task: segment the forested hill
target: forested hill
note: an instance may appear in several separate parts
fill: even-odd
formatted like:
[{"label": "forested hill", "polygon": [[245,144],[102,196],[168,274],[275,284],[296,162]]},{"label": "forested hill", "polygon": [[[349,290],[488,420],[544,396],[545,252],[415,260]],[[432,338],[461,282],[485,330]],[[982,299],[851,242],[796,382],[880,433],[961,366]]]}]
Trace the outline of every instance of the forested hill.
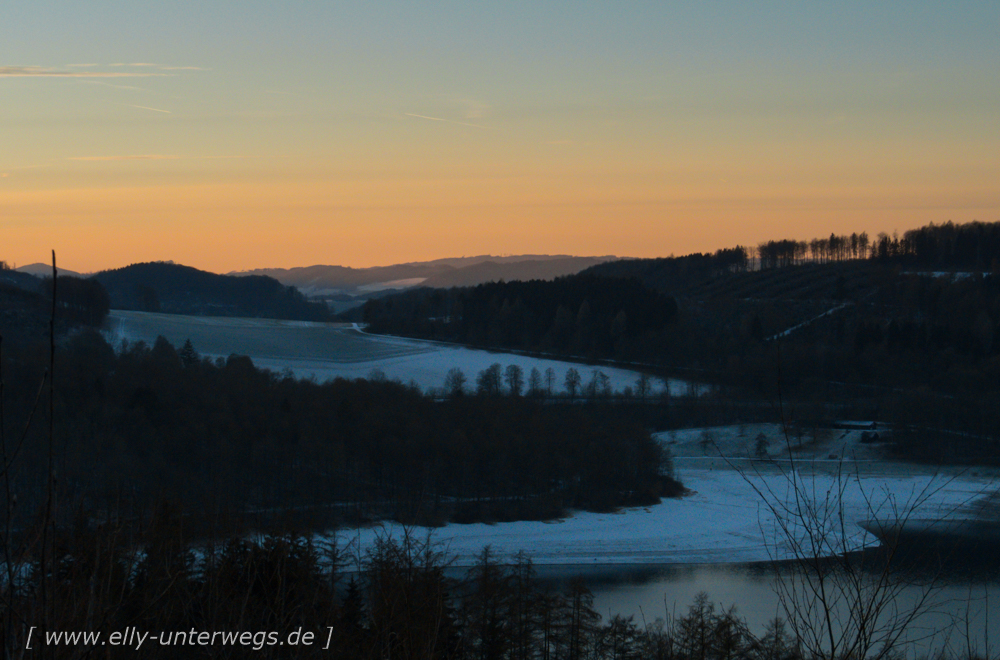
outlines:
[{"label": "forested hill", "polygon": [[322,303],[310,303],[295,287],[283,285],[271,277],[255,275],[239,276],[220,275],[168,262],[150,262],[131,265],[123,268],[99,272],[93,278],[102,284],[109,294],[112,308],[144,311],[217,316],[239,316],[318,321],[328,320],[328,311]]},{"label": "forested hill", "polygon": [[447,290],[425,288],[369,301],[363,308],[364,319],[372,331],[446,340],[475,345],[542,351],[597,358],[622,357],[643,352],[641,346],[657,343],[664,329],[677,315],[677,307],[674,299],[644,287],[638,280],[575,275],[550,281],[497,282]]},{"label": "forested hill", "polygon": [[[967,396],[969,410],[981,410],[981,397],[997,397],[1000,368],[1000,223],[930,225],[895,236],[859,233],[806,241],[770,240],[752,249],[741,247],[674,258],[617,261],[598,265],[576,276],[551,283],[499,283],[466,289],[416,291],[369,302],[363,312],[373,331],[454,341],[480,346],[544,351],[570,356],[617,359],[648,364],[670,373],[696,373],[698,377],[773,395],[778,365],[784,393],[807,387],[827,400],[841,392],[892,392],[925,390],[950,397]],[[924,401],[912,409],[935,410]]]},{"label": "forested hill", "polygon": [[559,277],[575,274],[586,268],[606,261],[615,257],[548,257],[533,259],[528,258],[515,262],[505,262],[497,260],[490,260],[444,272],[429,278],[423,282],[422,286],[434,288],[448,288],[456,286],[473,286],[489,282],[519,280],[523,281],[534,280],[552,280]]},{"label": "forested hill", "polygon": [[[1000,222],[956,224],[949,222],[941,225],[932,224],[892,236],[884,233],[871,237],[865,232],[817,238],[807,241],[784,239],[762,242],[755,247],[738,246],[709,253],[699,253],[678,257],[620,260],[596,265],[582,272],[602,277],[635,277],[650,287],[676,297],[704,297],[763,298],[784,297],[788,290],[803,298],[840,297],[830,285],[831,276],[843,278],[839,285],[841,294],[847,289],[865,288],[872,272],[890,268],[903,272],[929,272],[1000,273]],[[777,284],[778,279],[800,281],[797,287]],[[792,266],[798,267],[795,274],[783,269]],[[804,273],[800,267],[812,267]],[[818,281],[806,282],[814,276]]]}]

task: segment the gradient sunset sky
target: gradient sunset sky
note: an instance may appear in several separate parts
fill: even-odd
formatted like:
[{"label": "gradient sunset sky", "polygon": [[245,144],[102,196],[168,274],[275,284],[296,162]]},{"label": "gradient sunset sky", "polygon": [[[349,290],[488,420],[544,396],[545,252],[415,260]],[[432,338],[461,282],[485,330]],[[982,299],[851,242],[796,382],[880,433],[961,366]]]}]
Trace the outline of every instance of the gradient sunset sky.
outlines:
[{"label": "gradient sunset sky", "polygon": [[1000,1],[981,2],[334,2],[40,0],[5,4],[0,25],[0,259],[20,265],[48,260],[52,248],[66,268],[87,272],[151,260],[169,260],[216,272],[327,263],[359,267],[466,255],[535,253],[650,257],[709,250],[777,238],[807,239],[837,233],[903,231],[929,222],[1000,221]]}]

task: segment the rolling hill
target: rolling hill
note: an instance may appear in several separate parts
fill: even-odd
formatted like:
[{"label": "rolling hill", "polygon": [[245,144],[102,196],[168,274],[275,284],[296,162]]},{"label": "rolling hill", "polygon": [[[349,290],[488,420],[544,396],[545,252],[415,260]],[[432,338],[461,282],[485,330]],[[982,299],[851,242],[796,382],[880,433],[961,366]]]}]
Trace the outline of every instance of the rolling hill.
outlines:
[{"label": "rolling hill", "polygon": [[482,255],[471,257],[448,258],[425,262],[417,262],[367,268],[320,265],[287,269],[260,269],[229,273],[238,276],[261,275],[271,277],[286,285],[295,287],[309,297],[327,297],[339,295],[364,295],[389,289],[401,290],[415,286],[428,286],[442,288],[457,286],[470,286],[491,281],[543,279],[550,280],[560,276],[572,274],[601,263],[617,259],[613,256],[577,257],[562,255],[524,255],[500,257]]}]

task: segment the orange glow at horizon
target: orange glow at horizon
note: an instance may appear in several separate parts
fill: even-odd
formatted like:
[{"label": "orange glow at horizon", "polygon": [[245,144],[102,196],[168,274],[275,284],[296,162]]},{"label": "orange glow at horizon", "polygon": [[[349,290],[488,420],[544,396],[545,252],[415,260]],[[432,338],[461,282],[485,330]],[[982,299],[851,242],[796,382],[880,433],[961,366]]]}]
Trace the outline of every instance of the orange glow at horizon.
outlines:
[{"label": "orange glow at horizon", "polygon": [[61,265],[80,272],[92,272],[142,261],[167,260],[215,272],[325,264],[364,267],[476,254],[557,254],[656,257],[705,251],[781,238],[804,240],[833,233],[903,231],[932,222],[997,221],[997,198],[988,191],[957,192],[857,187],[851,191],[791,188],[764,191],[749,188],[721,190],[634,185],[580,185],[578,181],[537,181],[514,179],[322,182],[236,183],[47,191],[0,192],[6,246],[19,246],[3,258],[20,265],[48,259],[48,249],[56,249]]}]

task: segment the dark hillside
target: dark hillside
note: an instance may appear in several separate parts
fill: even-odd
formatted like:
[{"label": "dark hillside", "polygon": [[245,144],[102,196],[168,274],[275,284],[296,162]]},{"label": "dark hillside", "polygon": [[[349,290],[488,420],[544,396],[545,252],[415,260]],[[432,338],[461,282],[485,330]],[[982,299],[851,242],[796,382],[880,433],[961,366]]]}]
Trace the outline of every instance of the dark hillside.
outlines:
[{"label": "dark hillside", "polygon": [[674,299],[644,287],[638,280],[576,275],[550,281],[496,282],[467,288],[439,289],[421,289],[369,301],[363,309],[364,318],[373,332],[395,333],[491,347],[536,350],[594,358],[623,358],[637,353],[637,344],[654,343],[678,313]]},{"label": "dark hillside", "polygon": [[238,316],[320,321],[329,319],[325,305],[310,302],[294,287],[283,285],[271,277],[255,275],[241,277],[220,275],[170,263],[152,262],[131,265],[123,268],[100,272],[92,277],[108,290],[112,308],[145,311],[214,316]]},{"label": "dark hillside", "polygon": [[[51,316],[52,278],[40,279],[30,275],[24,275],[26,279],[5,277],[14,271],[0,271],[0,336],[14,340],[16,345],[22,345],[22,340],[32,340],[48,336]],[[55,331],[59,334],[80,326],[101,327],[109,310],[107,294],[99,282],[61,275],[58,279],[58,301]],[[11,281],[25,286],[15,286]]]},{"label": "dark hillside", "polygon": [[[864,412],[868,419],[892,420],[908,429],[897,435],[906,454],[937,459],[958,455],[996,461],[997,449],[983,438],[996,438],[1000,417],[1000,230],[1000,224],[932,225],[897,236],[854,234],[809,241],[768,241],[754,249],[738,248],[674,258],[617,261],[601,264],[551,285],[543,305],[521,282],[472,289],[426,290],[416,295],[388,297],[364,309],[374,331],[438,338],[489,347],[539,350],[572,357],[609,358],[645,364],[652,371],[717,383],[728,402],[755,401],[758,406],[808,406],[817,411],[842,404]],[[650,325],[640,309],[661,296],[676,310]],[[600,287],[580,298],[569,284],[585,289],[600,281]],[[950,441],[941,441],[941,429],[948,429]]]},{"label": "dark hillside", "polygon": [[[0,267],[0,284],[9,286],[29,291],[41,291],[41,278],[18,270],[13,270],[8,268]],[[51,266],[48,275],[51,276]],[[4,263],[0,261],[0,266]]]},{"label": "dark hillside", "polygon": [[23,289],[0,281],[0,336],[6,339],[45,336],[48,330],[50,312],[48,303],[40,293]]},{"label": "dark hillside", "polygon": [[598,265],[583,271],[588,274],[612,277],[635,277],[651,288],[678,298],[713,299],[751,299],[840,300],[867,296],[896,270],[893,266],[870,260],[857,260],[827,263],[808,262],[784,267],[754,270],[718,265],[711,256],[706,259],[683,257],[677,258],[623,261]]},{"label": "dark hillside", "polygon": [[593,265],[606,261],[608,257],[565,257],[534,260],[532,259],[510,263],[487,261],[477,264],[463,267],[428,278],[421,286],[436,288],[448,288],[456,286],[474,286],[482,283],[517,280],[521,281],[538,280],[552,280],[559,277],[575,274]]}]

